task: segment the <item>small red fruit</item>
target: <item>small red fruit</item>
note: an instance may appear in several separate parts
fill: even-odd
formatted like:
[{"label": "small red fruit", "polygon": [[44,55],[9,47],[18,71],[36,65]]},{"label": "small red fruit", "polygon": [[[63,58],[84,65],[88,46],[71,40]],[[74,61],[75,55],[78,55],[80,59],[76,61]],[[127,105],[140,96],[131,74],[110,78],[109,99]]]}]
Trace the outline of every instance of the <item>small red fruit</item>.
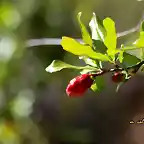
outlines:
[{"label": "small red fruit", "polygon": [[124,81],[124,77],[125,75],[123,73],[119,72],[115,72],[112,76],[112,81],[116,83],[118,83]]},{"label": "small red fruit", "polygon": [[75,97],[83,95],[87,90],[89,88],[90,88],[93,83],[93,79],[90,77],[93,75],[89,74],[83,74],[81,75],[76,77],[71,80],[68,85],[66,89],[66,92],[68,96]]}]

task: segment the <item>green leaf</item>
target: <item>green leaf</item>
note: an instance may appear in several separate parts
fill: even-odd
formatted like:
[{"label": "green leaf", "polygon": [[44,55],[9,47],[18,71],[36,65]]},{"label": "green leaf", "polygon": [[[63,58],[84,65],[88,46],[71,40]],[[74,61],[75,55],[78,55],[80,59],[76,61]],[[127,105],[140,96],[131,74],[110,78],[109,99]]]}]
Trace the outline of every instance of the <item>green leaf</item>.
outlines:
[{"label": "green leaf", "polygon": [[115,54],[115,61],[119,60],[120,63],[122,63],[124,58],[123,54],[124,52],[125,51],[121,49],[125,46],[122,44],[120,49],[116,51],[118,52]]},{"label": "green leaf", "polygon": [[108,49],[107,52],[110,57],[111,55],[114,60],[114,57],[117,43],[117,38],[115,26],[115,22],[111,19],[109,18],[107,18],[103,20],[103,24],[106,30],[106,36],[104,40],[104,43]]},{"label": "green leaf", "polygon": [[98,91],[98,88],[96,82],[91,86],[91,88],[94,92]]},{"label": "green leaf", "polygon": [[89,58],[85,56],[80,56],[79,59],[83,59],[85,63],[94,67],[97,67],[96,61]]},{"label": "green leaf", "polygon": [[144,22],[142,22],[141,27],[140,36],[139,37],[133,44],[137,47],[142,48],[138,51],[140,51],[140,56],[141,60],[144,60]]},{"label": "green leaf", "polygon": [[105,81],[103,76],[97,76],[95,79],[95,81],[93,85],[91,87],[92,90],[96,92],[96,91],[100,91],[105,88]]},{"label": "green leaf", "polygon": [[53,73],[51,72],[56,72],[66,68],[73,69],[81,70],[82,69],[87,70],[91,71],[89,70],[95,71],[98,69],[93,67],[87,66],[82,67],[80,66],[74,66],[70,64],[68,64],[62,61],[58,60],[54,60],[45,70],[48,72]]},{"label": "green leaf", "polygon": [[[135,59],[133,60],[136,61],[135,60],[137,61],[136,62],[142,60],[143,60],[144,52],[143,43],[144,45],[143,39],[144,41],[144,22],[142,22],[141,27],[141,31],[139,35],[139,38],[137,40],[133,40],[137,38],[135,37],[138,37],[137,32],[134,36],[133,38],[132,36],[132,40],[129,40],[131,41],[127,43],[126,46],[121,48],[122,51],[126,52],[126,53],[131,55],[129,59],[132,59],[127,61],[130,61],[127,63],[131,63],[132,64],[131,60]],[[136,58],[137,56],[137,60],[136,59],[135,56]],[[133,56],[134,58],[131,57]],[[126,63],[126,60],[125,61]]]},{"label": "green leaf", "polygon": [[131,34],[126,36],[126,41],[124,43],[125,46],[132,46],[133,44],[139,36],[139,32],[135,32]]},{"label": "green leaf", "polygon": [[140,48],[140,53],[141,61],[143,61],[144,59],[144,48],[142,48],[141,50]]},{"label": "green leaf", "polygon": [[142,47],[137,47],[133,45],[131,46],[126,46],[122,48],[122,50],[127,51],[132,50],[130,51],[140,49]]},{"label": "green leaf", "polygon": [[100,17],[96,16],[96,15],[94,12],[91,20],[89,24],[89,25],[91,29],[92,35],[92,39],[97,40],[99,40],[104,41],[105,35],[106,32],[102,22],[99,18]]},{"label": "green leaf", "polygon": [[83,13],[79,12],[77,17],[79,24],[81,28],[82,38],[85,43],[90,45],[91,47],[92,45],[92,40],[85,26],[82,22],[81,19],[81,14]]},{"label": "green leaf", "polygon": [[144,47],[144,31],[142,31],[141,33],[140,31],[140,36],[139,37],[133,44],[137,47]]},{"label": "green leaf", "polygon": [[139,38],[132,44],[138,48],[142,48],[139,50],[139,53],[141,60],[144,60],[144,20],[141,24],[140,32],[139,37]]},{"label": "green leaf", "polygon": [[144,21],[142,21],[140,31],[144,31]]},{"label": "green leaf", "polygon": [[91,59],[85,56],[81,56],[80,58],[79,56],[79,59],[83,59],[86,64],[97,68],[103,68],[102,63],[102,61],[96,60]]},{"label": "green leaf", "polygon": [[143,65],[139,68],[138,72],[144,72],[144,65]]},{"label": "green leaf", "polygon": [[127,53],[129,53],[129,54],[134,56],[141,60],[141,50],[142,48],[141,47],[131,46],[127,46],[120,49]]},{"label": "green leaf", "polygon": [[103,42],[99,40],[93,40],[93,44],[94,48],[96,51],[101,53],[106,54],[107,50],[107,48]]},{"label": "green leaf", "polygon": [[90,69],[86,68],[88,69],[84,69],[79,73],[81,74],[85,74],[91,72],[99,72],[99,69],[94,68],[96,69]]},{"label": "green leaf", "polygon": [[[141,23],[140,32],[138,34],[135,34],[136,36],[133,36],[133,37],[138,37],[138,39],[136,40],[135,41],[133,40],[134,42],[132,42],[132,45],[134,46],[135,49],[139,48],[144,47],[144,21]],[[138,35],[138,36],[137,36]]]},{"label": "green leaf", "polygon": [[131,66],[136,64],[141,61],[140,60],[140,59],[135,56],[130,54],[126,52],[124,52],[123,55],[124,59],[123,57],[123,64],[127,66]]},{"label": "green leaf", "polygon": [[120,63],[122,63],[124,58],[123,54],[124,52],[125,51],[120,51],[119,54],[118,59]]},{"label": "green leaf", "polygon": [[90,48],[92,47],[85,45],[81,44],[77,41],[71,38],[67,37],[62,37],[62,41],[61,44],[64,50],[65,50],[69,52],[79,56],[86,56],[93,59],[96,59],[104,61],[108,61],[112,62],[111,61],[108,56],[104,55],[100,53],[97,53]]}]

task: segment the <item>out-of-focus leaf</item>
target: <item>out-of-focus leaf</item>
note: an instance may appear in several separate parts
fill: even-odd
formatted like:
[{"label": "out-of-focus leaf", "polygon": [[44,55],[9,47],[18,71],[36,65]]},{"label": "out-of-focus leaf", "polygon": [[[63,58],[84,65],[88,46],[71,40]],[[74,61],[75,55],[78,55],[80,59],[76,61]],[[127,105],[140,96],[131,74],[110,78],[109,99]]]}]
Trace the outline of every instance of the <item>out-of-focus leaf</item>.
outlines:
[{"label": "out-of-focus leaf", "polygon": [[96,15],[94,12],[91,20],[89,24],[89,25],[91,29],[92,35],[92,39],[97,40],[105,41],[104,40],[106,32],[102,22],[99,18],[100,17],[96,16]]},{"label": "out-of-focus leaf", "polygon": [[[19,25],[21,21],[21,17],[19,12],[15,9],[16,8],[9,4],[5,4],[1,6],[0,9],[0,21],[8,28],[12,29],[16,29]],[[1,26],[1,22],[0,24]]]},{"label": "out-of-focus leaf", "polygon": [[10,37],[2,37],[0,41],[0,61],[7,61],[11,59],[15,51],[16,51],[17,45],[16,41]]},{"label": "out-of-focus leaf", "polygon": [[104,89],[105,87],[105,81],[103,76],[97,76],[95,79],[95,81],[93,85],[91,87],[92,90],[96,92],[96,91],[100,91]]},{"label": "out-of-focus leaf", "polygon": [[27,117],[31,114],[32,110],[32,105],[34,101],[34,96],[33,91],[29,89],[25,89],[25,90],[19,92],[18,96],[13,101],[11,104],[11,112],[12,112],[14,117]]},{"label": "out-of-focus leaf", "polygon": [[81,18],[82,13],[80,12],[79,12],[77,17],[79,24],[81,28],[82,38],[85,43],[90,45],[91,47],[92,45],[92,40],[84,24],[82,23]]},{"label": "out-of-focus leaf", "polygon": [[20,143],[20,139],[19,135],[16,130],[15,123],[13,123],[9,121],[4,121],[2,118],[0,121],[0,143],[5,144],[19,144]]},{"label": "out-of-focus leaf", "polygon": [[103,24],[106,30],[106,36],[104,40],[104,43],[108,49],[107,52],[110,57],[111,55],[114,60],[114,57],[117,43],[117,37],[115,27],[115,23],[112,19],[108,18],[107,18],[103,20]]},{"label": "out-of-focus leaf", "polygon": [[92,70],[96,70],[96,68],[88,66],[82,67],[78,66],[74,66],[66,63],[62,61],[56,60],[54,60],[45,70],[48,72],[53,73],[51,72],[56,72],[66,68],[73,69],[81,70],[82,69]]},{"label": "out-of-focus leaf", "polygon": [[62,40],[61,44],[64,50],[65,50],[79,56],[88,56],[89,58],[96,59],[104,61],[108,61],[112,62],[111,61],[108,56],[105,55],[100,53],[97,53],[90,48],[92,47],[85,45],[81,44],[75,40],[71,38],[67,37],[63,37]]}]

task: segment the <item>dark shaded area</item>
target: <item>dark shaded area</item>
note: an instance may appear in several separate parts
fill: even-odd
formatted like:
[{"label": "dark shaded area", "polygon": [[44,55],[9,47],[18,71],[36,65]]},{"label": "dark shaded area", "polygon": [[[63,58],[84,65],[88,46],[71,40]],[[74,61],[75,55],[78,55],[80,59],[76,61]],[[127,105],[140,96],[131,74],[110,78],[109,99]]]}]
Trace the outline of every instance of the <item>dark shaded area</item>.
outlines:
[{"label": "dark shaded area", "polygon": [[[70,143],[71,141],[66,138],[61,132],[66,131],[66,136],[69,135],[67,131],[75,132],[75,136],[77,130],[88,131],[91,137],[90,141],[85,143],[94,143],[98,144],[105,143],[115,144],[122,143],[124,144],[133,139],[132,137],[125,137],[126,132],[128,131],[130,126],[130,122],[136,114],[137,115],[143,112],[144,108],[143,106],[144,100],[144,75],[137,75],[124,84],[120,89],[118,93],[110,92],[107,91],[89,98],[88,97],[83,100],[83,104],[79,106],[76,110],[71,109],[71,113],[64,115],[57,110],[53,108],[48,105],[43,105],[43,103],[38,106],[41,110],[43,114],[42,121],[38,122],[44,128],[45,134],[49,128],[52,126],[51,130],[52,134],[50,140],[51,143]],[[71,143],[83,143],[80,141],[76,140]],[[83,137],[85,140],[84,134]]]}]

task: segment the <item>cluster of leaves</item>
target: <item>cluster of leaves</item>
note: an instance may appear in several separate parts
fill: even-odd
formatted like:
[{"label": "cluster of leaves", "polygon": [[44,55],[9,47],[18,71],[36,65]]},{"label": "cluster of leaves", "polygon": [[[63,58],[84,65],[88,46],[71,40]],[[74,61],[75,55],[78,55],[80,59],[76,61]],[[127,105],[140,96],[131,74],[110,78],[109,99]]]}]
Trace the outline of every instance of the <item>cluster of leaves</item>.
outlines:
[{"label": "cluster of leaves", "polygon": [[[108,17],[103,20],[101,20],[94,12],[89,25],[91,32],[91,36],[89,33],[84,24],[82,23],[81,18],[82,13],[80,12],[77,16],[78,21],[81,29],[82,37],[83,42],[80,42],[72,38],[64,36],[62,39],[61,44],[64,50],[78,56],[80,60],[81,58],[86,64],[87,65],[83,67],[81,66],[74,66],[64,62],[58,60],[54,60],[46,69],[46,71],[51,73],[54,72],[59,71],[65,68],[68,68],[80,70],[81,75],[82,74],[89,73],[96,73],[105,69],[105,63],[109,63],[113,65],[113,69],[109,70],[106,71],[109,72],[114,72],[119,71],[126,74],[126,79],[129,79],[132,71],[136,73],[140,67],[143,63],[142,63],[144,59],[144,49],[143,51],[144,43],[144,22],[141,23],[140,31],[139,33],[139,37],[129,45],[124,45],[122,44],[118,49],[117,44],[117,36],[116,32],[115,23],[112,19]],[[91,87],[92,90],[95,91],[99,90],[102,86],[102,82],[104,81],[103,75],[101,75],[97,77],[96,76],[93,84]],[[132,51],[137,51],[133,53]],[[140,65],[138,64],[141,63]]]}]

